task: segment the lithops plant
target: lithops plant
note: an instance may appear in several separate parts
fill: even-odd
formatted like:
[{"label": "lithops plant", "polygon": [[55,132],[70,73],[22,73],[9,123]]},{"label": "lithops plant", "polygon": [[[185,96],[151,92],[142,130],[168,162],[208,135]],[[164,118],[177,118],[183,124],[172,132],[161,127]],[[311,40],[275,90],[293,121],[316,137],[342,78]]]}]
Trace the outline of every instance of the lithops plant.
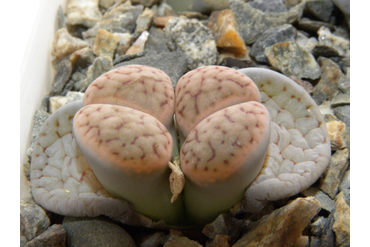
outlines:
[{"label": "lithops plant", "polygon": [[[86,91],[83,102],[66,105],[52,115],[43,126],[38,138],[31,165],[31,176],[32,192],[37,203],[49,210],[60,214],[78,216],[95,216],[103,214],[128,224],[149,226],[197,224],[202,225],[211,221],[219,214],[232,208],[238,201],[243,201],[242,210],[252,212],[260,210],[266,201],[284,198],[304,190],[317,180],[328,164],[330,157],[330,141],[317,106],[305,91],[285,76],[265,69],[247,69],[238,71],[220,66],[206,66],[185,74],[179,81],[174,92],[167,75],[156,69],[145,66],[131,65],[109,71],[92,83]],[[172,196],[171,170],[176,172],[176,177],[180,180],[185,177],[185,188],[183,194]],[[183,144],[179,154],[180,165],[169,162],[175,154],[177,140],[173,118],[174,114]],[[181,192],[183,181],[177,190]]]}]

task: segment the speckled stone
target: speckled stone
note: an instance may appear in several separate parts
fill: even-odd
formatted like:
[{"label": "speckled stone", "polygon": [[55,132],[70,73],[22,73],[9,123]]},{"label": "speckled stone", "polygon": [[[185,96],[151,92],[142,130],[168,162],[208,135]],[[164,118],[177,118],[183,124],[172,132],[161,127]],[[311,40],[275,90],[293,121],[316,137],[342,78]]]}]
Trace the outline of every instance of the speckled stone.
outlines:
[{"label": "speckled stone", "polygon": [[333,230],[335,233],[335,238],[336,246],[341,247],[345,247],[350,246],[350,208],[345,201],[345,200],[344,196],[342,192],[340,192],[337,197],[335,202],[336,208],[334,214],[334,219]]},{"label": "speckled stone", "polygon": [[327,123],[326,124],[326,125],[329,135],[331,142],[331,146],[332,150],[337,150],[345,148],[346,146],[345,136],[346,132],[346,127],[344,123],[340,121],[331,121]]},{"label": "speckled stone", "polygon": [[286,12],[287,10],[283,2],[283,0],[251,0],[247,2],[253,7],[253,8],[258,9],[264,12]]},{"label": "speckled stone", "polygon": [[115,58],[119,56],[120,56],[124,55],[131,45],[133,41],[133,35],[129,33],[113,33],[119,37],[119,40],[115,54]]},{"label": "speckled stone", "polygon": [[70,60],[74,68],[86,68],[93,63],[93,62],[96,57],[93,51],[94,50],[89,47],[85,47],[72,53],[70,57]]},{"label": "speckled stone", "polygon": [[136,24],[135,33],[141,33],[144,31],[148,31],[153,21],[153,18],[155,13],[148,8],[145,8],[141,15],[140,15],[136,21]]},{"label": "speckled stone", "polygon": [[335,246],[335,235],[332,229],[334,221],[334,215],[335,214],[331,213],[328,218],[322,217],[320,217],[314,222],[310,225],[310,230],[312,235],[310,238],[310,247],[330,247]]},{"label": "speckled stone", "polygon": [[61,107],[62,106],[68,103],[78,100],[82,100],[84,95],[84,93],[69,91],[66,96],[54,96],[49,98],[50,102],[50,106],[49,106],[51,114]]},{"label": "speckled stone", "polygon": [[63,226],[59,224],[54,224],[41,234],[27,243],[24,247],[37,247],[44,246],[61,247],[65,247],[66,245],[66,232]]},{"label": "speckled stone", "polygon": [[188,69],[191,70],[202,66],[211,65],[215,64],[217,60],[217,54],[218,54],[215,40],[212,35],[211,31],[206,27],[199,21],[195,19],[187,19],[183,17],[172,17],[169,21],[165,28],[164,28],[167,44],[171,51],[181,51],[187,56]]},{"label": "speckled stone", "polygon": [[103,29],[99,29],[96,36],[93,48],[94,52],[96,56],[107,56],[112,58],[113,59],[115,52],[120,40],[120,36],[111,33]]},{"label": "speckled stone", "polygon": [[332,34],[328,28],[324,26],[323,26],[317,31],[318,37],[319,45],[330,47],[337,51],[337,53],[341,56],[345,57],[349,57],[350,55],[350,41],[339,36]]},{"label": "speckled stone", "polygon": [[199,12],[207,14],[211,13],[212,11],[221,10],[228,8],[229,6],[228,0],[194,0],[194,1],[190,8],[193,11]]},{"label": "speckled stone", "polygon": [[316,200],[320,202],[321,208],[328,212],[328,213],[332,212],[335,208],[335,204],[333,200],[331,198],[318,188],[314,187],[309,187],[308,189],[302,192],[301,193],[306,196],[313,196]]},{"label": "speckled stone", "polygon": [[318,40],[314,37],[308,37],[300,31],[297,32],[296,41],[298,44],[299,45],[304,48],[309,52],[312,53],[312,51],[318,43]]},{"label": "speckled stone", "polygon": [[308,0],[306,3],[306,8],[305,10],[312,14],[314,16],[318,19],[322,21],[329,22],[331,19],[331,14],[334,8],[334,6],[331,0]]},{"label": "speckled stone", "polygon": [[153,51],[158,53],[165,52],[171,52],[166,44],[166,39],[164,33],[164,32],[162,29],[154,27],[151,27],[149,30],[149,36],[145,46],[144,50],[148,50]]},{"label": "speckled stone", "polygon": [[52,95],[56,95],[60,94],[68,81],[72,73],[73,68],[71,62],[67,57],[60,62],[54,66],[56,70],[56,73],[54,77],[52,86],[49,94]]},{"label": "speckled stone", "polygon": [[69,0],[68,3],[66,11],[66,21],[68,24],[75,25],[83,25],[87,27],[91,27],[95,25],[97,22],[101,20],[102,16],[98,6],[99,4],[99,0],[87,0],[83,1],[79,0]]}]

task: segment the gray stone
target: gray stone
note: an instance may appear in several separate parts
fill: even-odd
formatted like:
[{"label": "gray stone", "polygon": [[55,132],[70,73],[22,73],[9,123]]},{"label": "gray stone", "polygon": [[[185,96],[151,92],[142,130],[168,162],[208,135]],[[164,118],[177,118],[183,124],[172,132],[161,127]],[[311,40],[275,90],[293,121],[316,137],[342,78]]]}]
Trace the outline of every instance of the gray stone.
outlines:
[{"label": "gray stone", "polygon": [[67,93],[66,96],[54,96],[49,98],[50,102],[50,112],[51,114],[61,107],[62,106],[68,103],[78,100],[82,100],[84,95],[84,93],[70,91],[70,92]]},{"label": "gray stone", "polygon": [[145,51],[141,51],[137,53],[129,54],[118,56],[114,59],[113,64],[114,65],[127,61],[137,58],[141,57],[147,54],[148,52],[144,50]]},{"label": "gray stone", "polygon": [[339,190],[342,191],[348,189],[350,189],[350,170],[347,170],[344,174],[344,175],[341,182],[339,186]]},{"label": "gray stone", "polygon": [[317,31],[318,37],[319,45],[330,47],[337,51],[340,57],[341,56],[349,58],[350,54],[350,41],[341,37],[332,34],[328,28],[324,26],[323,26]]},{"label": "gray stone", "polygon": [[155,247],[162,246],[166,241],[166,235],[162,232],[157,232],[153,234],[145,239],[140,245],[142,247]]},{"label": "gray stone", "polygon": [[136,21],[136,24],[135,33],[141,33],[144,31],[148,31],[153,21],[153,18],[155,13],[148,8],[145,8],[145,9]]},{"label": "gray stone", "polygon": [[341,150],[338,150],[332,155],[331,160],[326,170],[322,176],[319,181],[319,188],[333,199],[335,198],[339,190],[339,186],[341,182],[349,163],[348,160],[349,156],[349,152],[347,148],[345,148]]},{"label": "gray stone", "polygon": [[341,106],[334,108],[334,112],[335,116],[343,122],[344,122],[349,129],[350,125],[350,106],[348,105],[344,105],[346,106]]},{"label": "gray stone", "polygon": [[97,57],[94,61],[92,65],[88,67],[87,75],[86,79],[79,81],[75,82],[74,86],[74,90],[84,92],[89,85],[98,77],[104,73],[112,69],[113,65],[112,59],[109,57],[103,56],[105,57]]},{"label": "gray stone", "polygon": [[51,246],[56,247],[62,247],[66,246],[66,232],[63,226],[59,224],[54,224],[41,234],[27,243],[25,246],[28,247]]},{"label": "gray stone", "polygon": [[58,29],[64,28],[68,28],[66,26],[66,22],[63,9],[62,6],[59,6],[58,8],[57,17]]},{"label": "gray stone", "polygon": [[335,246],[335,237],[334,233],[332,229],[334,221],[334,215],[335,214],[331,213],[328,218],[320,217],[314,222],[310,225],[310,231],[312,235],[311,234],[310,241],[310,247],[330,247]]},{"label": "gray stone", "polygon": [[313,32],[315,33],[319,30],[321,26],[325,26],[325,27],[329,28],[330,31],[334,31],[335,30],[335,26],[329,23],[321,21],[318,21],[312,20],[308,18],[301,18],[303,19],[299,20],[298,25],[299,29],[304,30],[309,32]]},{"label": "gray stone", "polygon": [[253,8],[258,9],[264,12],[286,12],[287,10],[282,0],[251,0],[253,1],[248,1],[248,2]]},{"label": "gray stone", "polygon": [[55,65],[56,71],[56,73],[54,77],[52,87],[50,91],[50,95],[57,95],[61,93],[62,92],[65,85],[68,81],[71,75],[73,70],[71,61],[66,58],[62,60],[62,61]]},{"label": "gray stone", "polygon": [[108,9],[103,16],[101,21],[91,28],[86,31],[82,34],[84,39],[88,41],[91,44],[93,44],[97,33],[99,29],[103,29],[111,33],[133,33],[136,25],[136,21],[139,16],[143,11],[143,5],[132,6],[128,5],[129,1],[124,3],[117,6],[113,8]]},{"label": "gray stone", "polygon": [[256,41],[251,47],[250,54],[252,56],[258,61],[267,63],[268,61],[264,53],[265,48],[275,44],[278,43],[289,41],[294,41],[296,37],[296,30],[292,25],[288,24],[284,24],[284,25],[272,28],[264,32]]},{"label": "gray stone", "polygon": [[313,95],[312,96],[318,106],[323,102],[328,100],[332,100],[334,96],[338,94],[339,91],[338,86],[338,81],[345,77],[344,76],[339,66],[335,62],[328,58],[323,57],[319,57],[317,61],[320,65],[321,69],[321,77],[317,84],[314,87]]},{"label": "gray stone", "polygon": [[300,9],[298,8],[303,8],[303,5],[298,5],[286,12],[277,13],[265,12],[254,8],[248,3],[238,0],[230,0],[230,8],[234,13],[239,29],[240,33],[244,40],[247,45],[254,43],[265,31],[273,27],[279,26],[288,23],[293,23],[299,19],[300,13]]},{"label": "gray stone", "polygon": [[33,117],[33,122],[32,129],[31,133],[32,137],[30,148],[27,150],[27,154],[29,157],[30,158],[32,157],[33,147],[34,144],[38,135],[39,131],[41,127],[50,115],[51,114],[42,109],[40,109],[36,111]]},{"label": "gray stone", "polygon": [[318,43],[317,39],[314,37],[308,37],[303,33],[300,31],[298,31],[297,34],[296,41],[298,44],[299,45],[304,48],[309,52],[311,53],[314,48]]},{"label": "gray stone", "polygon": [[346,204],[348,204],[349,207],[350,205],[350,189],[341,189],[341,191],[343,194]]},{"label": "gray stone", "polygon": [[187,19],[184,17],[172,17],[168,22],[164,29],[165,32],[166,42],[171,51],[181,51],[187,56],[188,69],[191,70],[199,67],[208,65],[212,65],[216,63],[218,54],[215,40],[213,36],[211,31],[199,21],[195,19]]},{"label": "gray stone", "polygon": [[225,9],[229,8],[229,4],[228,0],[194,0],[194,1],[190,8],[193,11],[200,12],[205,14],[209,14],[213,11]]},{"label": "gray stone", "polygon": [[135,243],[129,234],[121,227],[112,221],[102,217],[97,218],[88,218],[69,220],[65,220],[62,224],[66,231],[67,241],[67,246],[87,246],[91,247],[106,246],[120,246],[135,247]]},{"label": "gray stone", "polygon": [[336,94],[338,95],[334,96],[331,102],[331,104],[333,107],[345,105],[349,105],[350,103],[350,94],[344,94],[340,93],[342,94]]},{"label": "gray stone", "polygon": [[187,72],[187,63],[186,56],[182,52],[178,51],[176,52],[167,52],[158,54],[154,52],[150,52],[146,55],[142,57],[137,58],[115,65],[114,68],[132,64],[147,65],[161,70],[167,74],[170,78],[174,89],[176,85],[181,76]]},{"label": "gray stone", "polygon": [[334,6],[331,0],[308,0],[306,3],[306,10],[318,19],[322,21],[329,22],[331,19],[331,14],[334,8]]},{"label": "gray stone", "polygon": [[335,204],[333,200],[327,195],[319,189],[315,187],[309,187],[309,188],[302,192],[301,193],[306,196],[312,196],[321,203],[321,208],[325,210],[330,213],[332,211],[335,209]]},{"label": "gray stone", "polygon": [[148,50],[157,52],[158,53],[166,52],[170,52],[170,51],[166,43],[166,40],[163,29],[152,27],[149,30],[149,36],[145,46],[145,49],[143,50]]},{"label": "gray stone", "polygon": [[28,242],[39,235],[47,229],[50,225],[50,221],[45,211],[39,206],[30,198],[26,199],[21,199],[20,206],[20,234],[26,238]]},{"label": "gray stone", "polygon": [[92,48],[88,47],[85,47],[72,53],[70,57],[70,61],[72,62],[73,67],[77,70],[86,68],[92,64],[96,57],[94,53]]},{"label": "gray stone", "polygon": [[327,57],[338,57],[339,55],[338,51],[333,48],[329,46],[326,46],[317,44],[312,51],[312,54],[316,57],[322,56]]},{"label": "gray stone", "polygon": [[300,79],[304,78],[315,79],[319,78],[321,73],[320,67],[313,56],[305,49],[300,46],[294,41],[284,42],[275,44],[266,48],[265,49],[265,55],[271,65],[279,70],[284,74],[288,76],[294,76]]}]

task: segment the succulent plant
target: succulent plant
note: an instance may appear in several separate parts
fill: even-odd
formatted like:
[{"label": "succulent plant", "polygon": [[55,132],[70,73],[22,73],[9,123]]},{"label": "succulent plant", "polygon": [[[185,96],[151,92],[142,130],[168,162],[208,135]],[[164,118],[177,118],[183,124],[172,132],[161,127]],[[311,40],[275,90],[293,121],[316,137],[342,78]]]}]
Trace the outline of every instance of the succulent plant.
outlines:
[{"label": "succulent plant", "polygon": [[189,72],[180,79],[174,92],[169,77],[161,71],[147,66],[129,65],[112,70],[102,75],[89,86],[85,93],[84,100],[67,104],[52,114],[41,129],[34,150],[31,166],[31,179],[32,191],[35,201],[45,208],[59,214],[78,216],[91,216],[106,215],[127,224],[151,227],[169,225],[202,225],[211,221],[221,213],[231,209],[235,205],[242,205],[241,210],[248,212],[255,212],[261,209],[265,202],[281,199],[298,193],[313,184],[324,171],[330,160],[330,141],[323,118],[311,97],[293,81],[279,73],[264,69],[243,69],[239,71],[220,66],[205,66]]}]

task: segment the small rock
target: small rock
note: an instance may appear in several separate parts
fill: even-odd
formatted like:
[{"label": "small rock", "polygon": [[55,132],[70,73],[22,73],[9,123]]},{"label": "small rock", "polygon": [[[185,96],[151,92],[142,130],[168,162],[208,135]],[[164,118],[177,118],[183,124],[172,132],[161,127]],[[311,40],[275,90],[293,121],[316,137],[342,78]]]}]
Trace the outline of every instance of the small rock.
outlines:
[{"label": "small rock", "polygon": [[248,2],[253,8],[258,9],[264,12],[286,12],[287,10],[282,0],[251,0],[253,1],[248,1]]},{"label": "small rock", "polygon": [[217,52],[216,43],[212,35],[211,31],[197,20],[195,19],[187,19],[184,17],[172,17],[169,21],[164,29],[168,47],[173,51],[182,51],[187,57],[188,65],[188,69],[191,70],[202,66],[211,65],[215,64],[217,60]]},{"label": "small rock", "polygon": [[230,0],[230,7],[234,14],[239,27],[239,31],[244,40],[247,45],[254,43],[265,31],[273,27],[276,27],[288,23],[293,23],[298,19],[299,15],[297,11],[298,6],[291,10],[287,12],[276,13],[266,12],[266,13],[254,8],[248,3],[238,0]]},{"label": "small rock", "polygon": [[211,239],[215,239],[217,235],[225,235],[230,237],[230,242],[235,242],[237,238],[240,234],[242,230],[242,226],[243,222],[233,217],[229,214],[221,214],[211,223],[203,227],[202,233],[206,236]]},{"label": "small rock", "polygon": [[145,46],[144,50],[148,50],[157,52],[158,53],[167,52],[171,52],[166,44],[166,39],[164,33],[164,32],[162,29],[154,27],[151,27],[149,30],[149,36]]},{"label": "small rock", "polygon": [[98,77],[104,73],[112,69],[113,65],[112,59],[109,57],[105,56],[103,57],[97,57],[94,61],[92,65],[88,67],[87,75],[86,79],[79,81],[75,82],[74,86],[74,90],[84,92],[89,85]]},{"label": "small rock", "polygon": [[135,54],[143,51],[147,40],[149,35],[149,32],[147,31],[143,31],[141,34],[131,47],[126,51],[125,55]]},{"label": "small rock", "polygon": [[114,0],[100,0],[99,2],[99,6],[106,9],[112,5],[114,5],[112,4],[116,1]]},{"label": "small rock", "polygon": [[74,52],[88,46],[89,44],[85,41],[78,38],[72,37],[65,28],[62,28],[57,31],[54,38],[52,45],[52,49],[51,53],[53,58],[52,59],[52,64],[56,64],[64,58],[68,56]]},{"label": "small rock", "polygon": [[317,84],[315,85],[312,97],[319,106],[323,102],[328,100],[332,100],[334,96],[338,94],[338,81],[345,77],[344,76],[341,70],[337,64],[330,59],[323,57],[318,57],[318,63],[320,64],[321,72],[321,77]]},{"label": "small rock", "polygon": [[73,70],[71,61],[66,58],[62,60],[62,61],[55,65],[56,73],[54,77],[52,87],[50,91],[50,95],[56,95],[60,94],[68,81],[71,75]]},{"label": "small rock", "polygon": [[339,186],[339,190],[341,191],[343,190],[350,189],[350,170],[347,170],[345,173]]},{"label": "small rock", "polygon": [[335,202],[336,208],[334,214],[334,219],[333,230],[335,233],[336,246],[340,247],[349,246],[350,246],[350,207],[346,204],[343,193],[341,192],[340,192],[337,197]]},{"label": "small rock", "polygon": [[310,94],[313,92],[313,87],[311,83],[307,81],[303,80],[300,79],[294,76],[289,76],[289,78],[296,82],[299,85],[304,88],[306,92]]},{"label": "small rock", "polygon": [[331,14],[334,8],[334,6],[331,0],[308,0],[306,3],[306,8],[305,10],[307,11],[318,19],[325,22],[329,22],[331,19]]},{"label": "small rock", "polygon": [[154,14],[155,13],[148,8],[145,8],[143,12],[138,18],[136,21],[136,26],[135,33],[141,33],[144,31],[148,31],[153,21]]},{"label": "small rock", "polygon": [[229,8],[229,4],[228,0],[194,0],[194,1],[190,8],[193,11],[200,12],[206,14],[208,14],[212,12],[213,11],[221,10]]},{"label": "small rock", "polygon": [[[343,194],[345,201],[348,205],[349,207],[350,205],[350,189],[342,189],[341,191]],[[348,179],[348,184],[349,182],[349,177]]]},{"label": "small rock", "polygon": [[314,222],[310,225],[311,236],[310,241],[310,247],[330,247],[335,246],[335,237],[334,233],[332,229],[334,221],[334,215],[335,214],[331,213],[328,218],[320,217]]},{"label": "small rock", "polygon": [[[36,111],[33,117],[33,122],[32,129],[31,133],[32,137],[31,143],[29,148],[27,151],[27,156],[28,154],[30,161],[31,159],[33,150],[33,146],[35,142],[38,135],[39,131],[41,127],[50,115],[48,112],[43,109],[40,109]],[[28,177],[27,175],[26,177]]]},{"label": "small rock", "polygon": [[325,119],[326,122],[329,122],[333,120],[337,120],[338,119],[334,116],[334,112],[331,106],[331,105],[330,101],[324,101],[320,106],[319,104],[319,109],[321,113],[321,114],[325,116],[327,114],[331,115],[335,118],[330,120]]},{"label": "small rock", "polygon": [[45,211],[39,206],[30,198],[26,199],[21,199],[20,206],[20,235],[25,237],[29,241],[44,232],[50,225],[50,221]]},{"label": "small rock", "polygon": [[335,96],[334,97],[331,102],[332,106],[337,107],[335,106],[349,105],[350,103],[350,94],[344,93],[346,94],[338,94]]},{"label": "small rock", "polygon": [[96,56],[107,56],[112,58],[113,59],[114,54],[120,40],[120,36],[111,33],[103,29],[99,29],[97,33],[94,45],[94,49],[93,49]]},{"label": "small rock", "polygon": [[111,220],[101,217],[99,218],[88,218],[72,220],[72,221],[66,219],[63,223],[63,227],[65,228],[67,236],[67,246],[89,246],[93,247],[104,246],[121,246],[134,247],[136,246],[133,240],[129,234],[121,227],[117,224]]},{"label": "small rock", "polygon": [[154,52],[149,52],[147,55],[117,64],[113,67],[115,68],[127,65],[134,64],[145,65],[153,67],[161,70],[167,74],[170,78],[174,89],[176,85],[181,76],[186,73],[187,69],[187,58],[182,52],[178,51],[176,52],[166,52],[158,54]]},{"label": "small rock", "polygon": [[[255,63],[253,61],[249,60],[239,59],[231,57],[227,56],[229,57],[224,57],[219,64],[219,65],[228,67],[236,69],[238,69],[250,67],[256,67]],[[220,55],[219,59],[221,57]]]},{"label": "small rock", "polygon": [[[257,246],[297,246],[296,243],[302,243],[302,232],[310,222],[313,217],[320,211],[320,203],[312,197],[306,198],[298,198],[291,202],[285,206],[274,211],[270,214],[258,220],[253,227],[232,246],[237,247],[244,246],[242,247]],[[307,237],[305,241],[308,241]]]},{"label": "small rock", "polygon": [[133,6],[129,5],[130,1],[126,1],[126,2],[119,5],[106,11],[101,21],[99,22],[93,27],[82,33],[84,39],[93,44],[97,33],[99,29],[103,29],[111,33],[133,33],[136,26],[136,21],[139,16],[143,11],[143,6],[141,5]]},{"label": "small rock", "polygon": [[230,52],[234,54],[239,57],[243,57],[246,55],[247,49],[242,38],[239,33],[237,24],[233,12],[229,9],[218,11],[213,11],[209,19],[208,26],[212,33],[214,38],[215,38],[217,47],[222,50]]},{"label": "small rock", "polygon": [[116,55],[115,57],[124,55],[126,52],[130,47],[132,43],[133,39],[133,35],[129,33],[113,33],[119,37],[119,42],[116,51]]},{"label": "small rock", "polygon": [[160,1],[158,0],[132,0],[130,1],[134,4],[140,4],[146,7],[151,7],[153,5],[158,3]]},{"label": "small rock", "polygon": [[58,29],[67,28],[66,26],[66,22],[64,12],[62,6],[59,6],[58,8],[57,17]]},{"label": "small rock", "polygon": [[229,247],[230,245],[230,236],[225,235],[221,234],[217,234],[212,240],[207,242],[206,245],[206,247]]},{"label": "small rock", "polygon": [[338,57],[339,55],[339,53],[334,48],[317,44],[316,45],[312,51],[312,54],[316,57],[324,56],[325,57]]},{"label": "small rock", "polygon": [[142,247],[157,247],[164,244],[165,243],[166,235],[162,232],[157,232],[151,235],[151,236],[146,238],[140,245]]},{"label": "small rock", "polygon": [[171,235],[168,240],[164,245],[163,247],[203,247],[199,243],[193,240],[191,240],[186,237],[181,236]]},{"label": "small rock", "polygon": [[334,31],[335,30],[335,26],[327,22],[317,21],[306,18],[301,18],[303,19],[299,20],[298,25],[299,29],[315,33],[319,30],[321,26],[325,26],[325,27],[329,28],[330,31]]},{"label": "small rock", "polygon": [[328,28],[324,26],[323,26],[317,31],[318,37],[319,45],[330,47],[337,51],[339,55],[339,56],[348,57],[350,56],[350,41],[336,35],[332,34]]},{"label": "small rock", "polygon": [[169,20],[173,18],[173,16],[158,16],[154,17],[154,18],[153,22],[155,26],[155,27],[160,28],[164,28],[167,24],[169,21]]},{"label": "small rock", "polygon": [[288,76],[292,76],[292,75],[301,79],[302,78],[316,79],[320,77],[321,72],[320,67],[317,63],[315,59],[308,51],[301,47],[294,41],[284,42],[275,44],[266,48],[265,49],[265,55],[272,66],[280,70],[284,74]]},{"label": "small rock", "polygon": [[70,102],[83,99],[84,93],[69,91],[66,96],[56,96],[50,97],[50,108],[49,106],[50,114],[51,114],[61,107],[62,106]]},{"label": "small rock", "polygon": [[99,10],[99,0],[87,0],[83,1],[79,0],[69,0],[68,3],[66,11],[66,21],[68,24],[75,25],[83,25],[87,27],[91,27],[95,25],[97,22],[101,20],[102,16],[100,11]]},{"label": "small rock", "polygon": [[299,45],[304,48],[309,52],[312,53],[312,51],[318,43],[317,39],[315,37],[311,37],[309,38],[302,33],[303,32],[298,31],[297,34],[296,41],[298,44]]},{"label": "small rock", "polygon": [[330,163],[329,163],[328,167],[320,179],[320,181],[319,185],[320,189],[328,195],[333,199],[334,199],[337,194],[339,187],[345,172],[347,168],[349,163],[348,164],[349,153],[347,148],[345,148],[341,150],[338,150],[332,155]]},{"label": "small rock", "polygon": [[350,124],[350,105],[346,105],[342,106],[339,106],[335,108],[334,109],[334,113],[337,118],[346,124],[347,128],[347,130],[349,130]]},{"label": "small rock", "polygon": [[292,25],[288,24],[285,24],[280,26],[269,29],[262,34],[251,47],[250,54],[251,56],[255,57],[256,61],[267,63],[268,61],[267,57],[266,57],[264,52],[265,48],[266,48],[277,43],[279,43],[289,41],[294,41],[296,37],[296,30]]},{"label": "small rock", "polygon": [[34,247],[45,246],[62,247],[66,246],[66,232],[63,226],[59,224],[54,224],[41,234],[27,243],[24,247]]},{"label": "small rock", "polygon": [[327,195],[319,189],[314,187],[309,187],[309,188],[302,192],[301,193],[306,196],[311,196],[315,198],[316,200],[320,202],[321,208],[325,210],[330,213],[332,211],[335,209],[335,204],[333,200]]},{"label": "small rock", "polygon": [[70,58],[71,64],[72,62],[73,67],[78,67],[83,69],[86,68],[93,63],[93,62],[96,57],[93,50],[89,47],[86,47],[79,50],[78,50],[71,54]]},{"label": "small rock", "polygon": [[326,125],[329,135],[331,142],[331,146],[332,150],[337,150],[342,149],[346,147],[345,137],[346,127],[344,123],[340,121],[331,121],[327,123],[326,124]]}]

